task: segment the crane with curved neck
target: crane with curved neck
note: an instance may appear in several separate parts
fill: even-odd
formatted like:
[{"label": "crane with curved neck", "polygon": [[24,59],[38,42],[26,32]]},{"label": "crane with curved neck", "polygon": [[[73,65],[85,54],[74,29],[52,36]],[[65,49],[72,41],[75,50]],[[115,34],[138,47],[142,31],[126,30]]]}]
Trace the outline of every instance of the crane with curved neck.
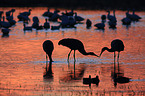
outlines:
[{"label": "crane with curved neck", "polygon": [[117,50],[118,54],[117,60],[119,63],[119,53],[122,51],[124,51],[124,45],[122,41],[118,39],[116,39],[112,41],[111,44],[111,49],[110,49],[107,47],[103,47],[99,56],[101,56],[104,51],[107,50],[109,52],[114,52],[114,63],[115,65],[115,60],[116,54],[115,53]]},{"label": "crane with curved neck", "polygon": [[67,59],[69,62],[69,57],[72,50],[74,50],[74,61],[75,59],[75,51],[78,50],[81,54],[86,55],[90,55],[100,57],[93,52],[87,52],[85,51],[83,43],[79,40],[77,39],[70,38],[66,38],[61,40],[58,42],[58,45],[62,45],[67,47],[71,49],[68,55],[68,59]]}]

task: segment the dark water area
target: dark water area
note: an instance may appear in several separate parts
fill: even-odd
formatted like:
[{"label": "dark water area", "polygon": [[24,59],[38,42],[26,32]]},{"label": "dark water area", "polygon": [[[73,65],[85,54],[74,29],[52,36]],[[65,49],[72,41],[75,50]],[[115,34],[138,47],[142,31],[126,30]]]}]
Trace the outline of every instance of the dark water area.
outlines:
[{"label": "dark water area", "polygon": [[98,9],[103,10],[112,9],[125,10],[129,9],[131,10],[135,8],[137,10],[145,10],[145,7],[144,0],[0,0],[0,7],[41,7],[58,8],[75,9],[86,9],[84,10],[90,9],[88,10],[92,9],[93,10]]},{"label": "dark water area", "polygon": [[[36,16],[39,18],[39,24],[42,25],[44,24],[47,17],[41,15],[49,9],[46,7],[6,7],[0,7],[0,11],[3,11],[2,17],[7,15],[5,13],[14,8],[13,18],[16,22],[15,25],[10,27],[9,37],[3,37],[2,30],[2,26],[0,29],[0,96],[145,96],[145,11],[138,11],[134,12],[142,18],[137,22],[131,22],[130,26],[123,25],[121,20],[126,16],[126,11],[116,10],[115,14],[117,21],[116,29],[109,29],[108,19],[106,19],[104,30],[98,30],[94,25],[101,22],[101,16],[109,14],[104,10],[74,10],[78,15],[84,18],[83,22],[75,24],[76,28],[60,28],[59,30],[55,30],[47,29],[37,30],[34,28],[30,31],[24,31],[23,21],[19,21],[17,16],[23,12],[27,12],[31,9],[31,13],[29,16],[30,21],[25,26],[32,26],[33,22],[33,17]],[[76,61],[74,61],[73,54],[73,50],[70,56],[69,62],[67,62],[67,57],[70,49],[64,46],[58,45],[58,41],[65,38],[75,38],[81,41],[84,45],[85,49],[88,53],[90,51],[99,55],[103,47],[111,48],[111,41],[115,39],[119,39],[123,41],[124,45],[124,51],[120,51],[119,64],[117,61],[114,67],[114,53],[109,52],[105,51],[100,57],[92,56],[87,56],[83,55],[78,51],[75,52]],[[45,40],[51,40],[54,45],[54,50],[52,54],[52,58],[54,62],[48,62],[46,67],[46,54],[43,49],[42,45]],[[100,81],[96,84],[91,81],[91,84],[83,84],[83,78],[89,78],[90,74],[93,81],[97,75]],[[92,27],[86,29],[86,22],[89,18],[92,22]],[[58,26],[62,20],[58,20],[58,22],[49,21],[51,26]],[[58,9],[61,11],[57,14],[62,15],[62,12],[66,12],[67,9]],[[55,12],[53,8],[48,11]],[[111,16],[113,13],[111,10],[110,12]],[[132,14],[132,10],[128,13]],[[116,60],[117,58],[117,51],[116,53]],[[69,12],[72,10],[67,10]],[[120,78],[115,78],[118,76]],[[7,20],[4,21],[8,22]]]}]

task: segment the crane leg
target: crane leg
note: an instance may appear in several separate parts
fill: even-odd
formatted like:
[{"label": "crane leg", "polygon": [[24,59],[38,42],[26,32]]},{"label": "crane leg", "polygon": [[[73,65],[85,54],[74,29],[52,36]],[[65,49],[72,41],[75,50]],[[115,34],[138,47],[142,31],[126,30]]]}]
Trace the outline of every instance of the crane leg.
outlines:
[{"label": "crane leg", "polygon": [[47,70],[48,60],[47,53],[46,56],[46,72]]},{"label": "crane leg", "polygon": [[116,55],[114,51],[114,53],[114,69],[115,67],[115,61]]},{"label": "crane leg", "polygon": [[118,52],[117,63],[118,61],[118,72],[119,70],[119,53],[121,52]]},{"label": "crane leg", "polygon": [[121,52],[118,52],[117,62],[119,62],[119,53]]},{"label": "crane leg", "polygon": [[67,60],[69,65],[69,60],[70,54],[72,50],[71,49],[68,55],[68,59]]},{"label": "crane leg", "polygon": [[75,61],[76,63],[75,54],[75,49],[74,52],[74,79],[75,77]]},{"label": "crane leg", "polygon": [[76,62],[75,55],[75,49],[74,52],[74,62]]}]

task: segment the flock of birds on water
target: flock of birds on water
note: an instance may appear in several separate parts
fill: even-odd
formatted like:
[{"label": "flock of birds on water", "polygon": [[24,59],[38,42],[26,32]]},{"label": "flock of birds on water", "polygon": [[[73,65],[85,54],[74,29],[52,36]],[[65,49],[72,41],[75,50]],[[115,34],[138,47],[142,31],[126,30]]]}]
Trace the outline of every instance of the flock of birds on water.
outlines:
[{"label": "flock of birds on water", "polygon": [[[49,9],[41,15],[49,18],[45,18],[45,22],[44,25],[39,25],[39,18],[36,16],[33,17],[33,22],[32,26],[27,26],[30,20],[29,17],[31,13],[31,9],[28,10],[30,11],[20,13],[17,17],[19,21],[23,21],[23,26],[24,26],[23,30],[25,31],[28,30],[32,31],[32,28],[35,28],[36,30],[47,29],[55,30],[59,30],[59,28],[76,28],[75,25],[80,22],[86,20],[82,17],[77,15],[77,12],[75,12],[72,10],[69,12],[66,11],[61,13],[62,15],[57,14],[61,11],[57,10],[53,11],[55,12],[50,12]],[[83,44],[80,40],[72,38],[64,38],[58,42],[58,45],[62,45],[67,47],[70,48],[70,51],[68,55],[68,61],[69,63],[69,58],[72,51],[74,51],[74,62],[75,60],[75,51],[78,50],[81,54],[86,55],[90,55],[98,57],[100,57],[105,50],[106,50],[109,52],[114,52],[114,65],[115,63],[115,59],[116,55],[115,53],[117,50],[118,54],[117,60],[119,63],[119,53],[122,51],[124,51],[124,45],[122,40],[116,39],[111,42],[111,49],[110,49],[107,47],[102,48],[101,52],[99,56],[97,55],[93,52],[86,52]],[[3,34],[2,37],[8,36],[9,35],[10,27],[16,24],[16,22],[14,19],[13,14],[15,11],[15,9],[11,9],[11,10],[6,12],[6,17],[1,15],[5,12],[1,11],[0,10],[0,27]],[[115,14],[115,9],[113,12],[113,15],[110,15],[110,11],[106,11],[108,12],[107,17],[106,15],[102,15],[101,18],[102,22],[94,25],[96,27],[99,29],[104,30],[106,19],[110,20],[109,21],[108,23],[111,29],[112,28],[116,28],[117,22],[117,20]],[[46,53],[46,61],[48,61],[48,57],[50,62],[53,62],[52,55],[54,48],[53,42],[50,40],[46,40],[43,44],[43,49]],[[135,10],[134,9],[132,14],[129,13],[129,9],[126,13],[126,17],[121,20],[124,25],[129,25],[132,23],[130,22],[138,21],[142,18],[141,17],[135,14]],[[125,83],[129,82],[129,78],[128,78],[121,76],[117,76],[115,73],[114,78],[113,76],[115,82],[120,82]],[[47,21],[58,22],[58,19],[62,20],[61,21],[59,26],[50,26],[50,23]],[[92,23],[90,19],[87,19],[86,22],[86,28],[90,28],[92,25]],[[84,78],[84,84],[86,84],[92,82],[91,76],[88,77],[90,78]],[[92,80],[96,80],[97,84],[99,81],[98,76],[95,77],[97,78]],[[5,22],[5,17],[8,20],[6,21]],[[2,17],[3,19],[2,21],[1,19]]]},{"label": "flock of birds on water", "polygon": [[[32,20],[33,22],[32,26],[30,26],[26,25],[30,22],[30,18],[29,17],[31,14],[32,9],[29,9],[28,12],[21,12],[17,17],[19,21],[23,21],[23,30],[26,31],[32,31],[33,28],[37,30],[48,29],[55,30],[59,30],[61,28],[76,28],[76,24],[80,23],[86,19],[82,17],[77,15],[77,12],[74,12],[74,10],[72,10],[69,12],[66,11],[59,14],[61,12],[58,10],[54,10],[54,12],[50,12],[49,8],[46,12],[45,12],[41,15],[47,18],[45,18],[45,23],[42,25],[39,24],[40,22],[38,17],[37,16],[33,16]],[[9,28],[13,26],[17,23],[14,19],[13,15],[15,11],[15,9],[8,10],[10,11],[5,12],[5,17],[3,11],[0,11],[0,26],[2,34],[2,37],[8,37],[9,35],[10,30]],[[96,24],[94,24],[94,28],[95,27],[98,29],[103,30],[105,29],[105,25],[106,19],[110,20],[108,22],[109,28],[116,29],[117,21],[117,19],[115,15],[115,10],[113,10],[113,15],[110,14],[110,11],[106,11],[109,13],[106,15],[102,15],[101,18],[101,22]],[[121,20],[123,25],[131,25],[131,22],[135,22],[140,20],[142,18],[136,14],[135,15],[135,11],[133,8],[132,14],[129,13],[129,9],[126,13],[126,17]],[[92,25],[92,21],[89,19],[87,19],[86,22],[86,28],[90,29]],[[61,23],[57,26],[50,26],[49,20],[51,22],[58,22]],[[6,21],[5,19],[6,17]]]}]

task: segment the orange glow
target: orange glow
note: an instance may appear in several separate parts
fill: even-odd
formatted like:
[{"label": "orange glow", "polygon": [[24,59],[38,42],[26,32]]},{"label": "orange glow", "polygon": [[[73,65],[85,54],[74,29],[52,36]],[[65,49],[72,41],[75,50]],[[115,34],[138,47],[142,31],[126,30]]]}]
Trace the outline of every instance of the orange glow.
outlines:
[{"label": "orange glow", "polygon": [[[107,14],[105,10],[100,11],[96,10],[90,11],[92,10],[75,10],[79,15],[84,16],[85,20],[89,17],[93,24],[91,29],[86,29],[85,21],[81,24],[77,24],[77,29],[60,29],[59,31],[45,30],[38,31],[34,30],[30,32],[23,33],[23,26],[22,22],[17,22],[17,25],[12,27],[9,38],[0,38],[0,95],[4,96],[15,95],[13,96],[22,95],[49,95],[56,96],[54,95],[71,96],[94,96],[98,95],[113,96],[140,95],[144,96],[145,86],[145,75],[144,77],[145,69],[145,44],[144,46],[145,37],[144,39],[145,34],[144,29],[145,31],[145,17],[142,18],[141,22],[133,23],[129,29],[127,29],[121,24],[121,20],[125,15],[125,11],[116,11],[116,15],[118,22],[116,30],[109,29],[106,21],[105,31],[96,30],[93,25],[102,21],[100,19],[102,14]],[[124,43],[125,47],[124,51],[120,53],[120,58],[119,60],[121,68],[121,72],[123,72],[125,77],[130,77],[133,81],[123,84],[117,84],[117,87],[115,89],[111,75],[111,71],[113,70],[113,66],[114,54],[106,51],[99,58],[91,56],[85,56],[77,51],[76,52],[75,72],[76,80],[74,78],[74,65],[73,50],[70,56],[70,67],[68,67],[67,58],[70,49],[64,46],[58,45],[59,40],[65,38],[74,38],[78,39],[83,42],[86,52],[93,52],[99,55],[102,47],[106,47],[110,48],[111,41],[115,39],[121,39]],[[45,70],[45,52],[43,51],[42,44],[47,39],[51,40],[54,45],[54,50],[52,54],[53,61],[52,64],[53,78],[49,79],[43,78]],[[31,8],[32,12],[30,16],[31,22],[27,25],[32,25],[32,20],[33,16],[37,16],[40,20],[40,24],[43,25],[46,19],[41,15],[48,9],[46,8],[39,7],[37,8]],[[83,85],[83,78],[88,78],[90,74],[92,78],[98,75],[100,80],[99,86],[92,84],[90,89],[89,85]],[[21,12],[28,11],[29,8],[15,8],[14,19],[17,21],[17,15]],[[5,12],[12,8],[0,8],[0,12],[2,10]],[[144,16],[145,12],[137,12],[137,14]],[[58,25],[59,23],[50,22],[50,25]],[[60,9],[60,13],[65,11],[64,9]],[[50,9],[50,11],[54,12],[54,9]]]}]

